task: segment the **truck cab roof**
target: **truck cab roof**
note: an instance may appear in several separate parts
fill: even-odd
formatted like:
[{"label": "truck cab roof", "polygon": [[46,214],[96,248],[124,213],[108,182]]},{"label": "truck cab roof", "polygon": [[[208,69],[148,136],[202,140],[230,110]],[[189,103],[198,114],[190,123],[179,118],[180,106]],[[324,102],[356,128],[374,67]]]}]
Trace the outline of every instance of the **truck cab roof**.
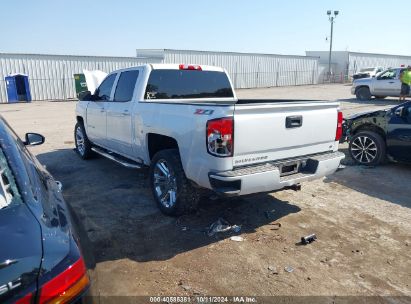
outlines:
[{"label": "truck cab roof", "polygon": [[209,71],[226,72],[223,68],[215,66],[204,65],[194,64],[187,64],[181,63],[183,64],[150,64],[150,65],[153,70],[164,69],[179,70],[200,68],[198,69],[204,71]]},{"label": "truck cab roof", "polygon": [[226,72],[224,71],[226,70],[221,67],[207,65],[191,64],[186,64],[183,63],[179,64],[146,64],[120,69],[115,70],[107,74],[109,74],[116,73],[131,70],[133,70],[137,68],[148,68],[154,70],[186,70],[184,69],[190,70],[188,69],[194,70],[209,71]]}]

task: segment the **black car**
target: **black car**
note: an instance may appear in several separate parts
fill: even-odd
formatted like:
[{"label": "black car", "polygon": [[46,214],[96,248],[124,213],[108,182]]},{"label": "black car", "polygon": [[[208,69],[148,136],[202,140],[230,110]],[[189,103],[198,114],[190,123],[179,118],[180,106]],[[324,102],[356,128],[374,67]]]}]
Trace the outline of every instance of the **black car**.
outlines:
[{"label": "black car", "polygon": [[383,162],[387,157],[393,160],[404,162],[411,162],[411,102],[406,102],[397,106],[388,109],[364,113],[354,115],[348,118],[344,122],[344,134],[349,143],[349,152],[354,161],[359,164],[366,165],[377,165]]},{"label": "black car", "polygon": [[89,288],[89,281],[84,260],[80,250],[79,239],[72,223],[68,208],[62,197],[60,186],[30,152],[26,149],[25,145],[36,145],[44,143],[44,137],[38,134],[32,133],[27,134],[23,143],[0,115],[0,257],[0,303],[71,303],[79,300]]}]

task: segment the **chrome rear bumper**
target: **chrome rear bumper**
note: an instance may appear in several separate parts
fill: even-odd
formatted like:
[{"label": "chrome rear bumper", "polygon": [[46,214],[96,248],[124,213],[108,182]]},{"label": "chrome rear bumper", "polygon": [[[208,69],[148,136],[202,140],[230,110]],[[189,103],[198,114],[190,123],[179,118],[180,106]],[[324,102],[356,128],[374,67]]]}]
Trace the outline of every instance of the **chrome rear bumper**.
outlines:
[{"label": "chrome rear bumper", "polygon": [[338,152],[325,153],[312,155],[299,158],[289,159],[250,166],[237,168],[231,171],[215,172],[209,173],[210,183],[214,191],[229,195],[244,195],[253,193],[274,191],[293,186],[302,182],[317,179],[333,173],[337,170],[341,160],[345,157],[344,153]]}]

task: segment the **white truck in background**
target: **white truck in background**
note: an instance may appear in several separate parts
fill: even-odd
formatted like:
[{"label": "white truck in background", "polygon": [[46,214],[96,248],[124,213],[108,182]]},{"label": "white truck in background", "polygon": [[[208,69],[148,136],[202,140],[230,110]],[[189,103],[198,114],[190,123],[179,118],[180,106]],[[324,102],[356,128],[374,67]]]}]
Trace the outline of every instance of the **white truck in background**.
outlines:
[{"label": "white truck in background", "polygon": [[150,181],[154,198],[162,212],[169,215],[178,215],[196,208],[202,189],[209,189],[224,195],[243,195],[260,192],[268,192],[287,188],[298,189],[301,182],[321,178],[336,171],[344,154],[338,151],[338,143],[342,133],[342,113],[337,102],[294,100],[249,100],[237,98],[225,69],[210,66],[167,64],[150,64],[116,71],[107,76],[93,94],[87,92],[81,97],[76,109],[77,124],[74,131],[76,150],[83,159],[88,159],[94,151],[127,167],[135,168],[150,167]]},{"label": "white truck in background", "polygon": [[356,96],[359,101],[366,101],[370,100],[374,96],[378,99],[383,99],[389,96],[397,97],[400,96],[401,90],[401,85],[400,74],[407,68],[403,67],[398,68],[390,68],[380,73],[375,77],[367,78],[363,78],[354,80],[351,89],[351,94]]}]

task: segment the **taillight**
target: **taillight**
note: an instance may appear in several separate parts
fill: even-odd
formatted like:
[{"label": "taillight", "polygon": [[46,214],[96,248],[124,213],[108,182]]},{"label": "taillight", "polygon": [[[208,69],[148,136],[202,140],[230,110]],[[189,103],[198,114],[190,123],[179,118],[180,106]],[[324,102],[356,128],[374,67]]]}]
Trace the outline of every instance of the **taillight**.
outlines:
[{"label": "taillight", "polygon": [[184,64],[180,64],[179,67],[180,70],[193,70],[202,71],[202,69],[200,65],[192,65]]},{"label": "taillight", "polygon": [[81,294],[86,288],[89,284],[89,280],[86,272],[86,268],[83,260],[81,257],[76,262],[61,273],[56,277],[47,282],[41,287],[39,303],[65,303],[69,302]]},{"label": "taillight", "polygon": [[209,153],[216,156],[223,157],[228,157],[233,156],[234,138],[234,121],[232,117],[228,117],[226,118],[222,118],[210,120],[207,123],[207,148]]},{"label": "taillight", "polygon": [[343,114],[340,110],[338,113],[337,120],[337,127],[336,132],[335,141],[339,141],[341,139],[343,132]]},{"label": "taillight", "polygon": [[15,304],[29,304],[33,303],[33,295],[34,294],[30,293],[21,298],[16,301]]}]

